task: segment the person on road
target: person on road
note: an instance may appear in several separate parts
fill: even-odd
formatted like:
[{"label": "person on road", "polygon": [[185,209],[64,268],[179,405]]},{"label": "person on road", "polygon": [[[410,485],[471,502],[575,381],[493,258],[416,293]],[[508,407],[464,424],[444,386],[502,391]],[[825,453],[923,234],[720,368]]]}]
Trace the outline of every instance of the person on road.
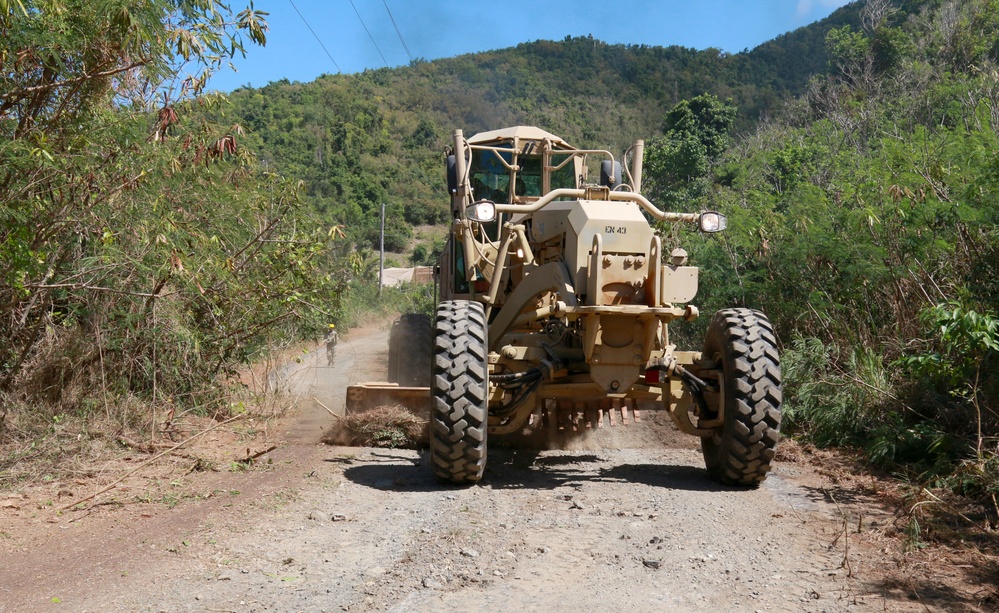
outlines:
[{"label": "person on road", "polygon": [[329,330],[326,335],[324,341],[326,346],[326,350],[328,365],[330,367],[334,366],[335,359],[336,347],[338,340],[338,333],[336,332],[334,324],[329,324]]}]

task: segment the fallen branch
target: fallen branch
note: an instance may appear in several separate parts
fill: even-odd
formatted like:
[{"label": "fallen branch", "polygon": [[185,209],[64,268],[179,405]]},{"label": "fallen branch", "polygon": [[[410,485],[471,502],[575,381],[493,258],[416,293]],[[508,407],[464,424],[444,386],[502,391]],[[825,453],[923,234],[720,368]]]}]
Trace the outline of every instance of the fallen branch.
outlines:
[{"label": "fallen branch", "polygon": [[228,424],[241,418],[246,414],[240,414],[218,423],[214,425],[155,455],[102,489],[93,494],[71,504],[60,508],[59,510],[68,510],[78,506],[112,489],[127,478],[156,461],[162,457],[171,453],[199,437],[220,427]]},{"label": "fallen branch", "polygon": [[847,577],[853,577],[853,570],[849,558],[849,525],[848,527],[849,520],[848,516],[843,516],[843,533],[845,546],[844,549],[844,557],[840,567],[847,569]]},{"label": "fallen branch", "polygon": [[313,397],[313,400],[325,409],[329,414],[335,418],[340,419],[341,419],[341,417],[337,415],[328,407],[323,403],[317,399],[318,398]]},{"label": "fallen branch", "polygon": [[117,434],[116,439],[120,444],[144,453],[153,453],[158,448],[162,449],[171,447],[171,445],[167,443],[156,443],[152,442],[148,443],[139,443],[134,441],[122,434]]},{"label": "fallen branch", "polygon": [[844,539],[844,557],[841,563],[841,567],[847,570],[847,577],[853,577],[853,570],[849,558],[849,514],[843,511],[838,501],[827,488],[822,488],[822,490],[829,499],[836,505],[837,509],[843,520],[843,530],[841,535],[838,534],[831,544],[830,548],[834,547],[842,535]]},{"label": "fallen branch", "polygon": [[247,457],[237,462],[244,464],[249,464],[259,457],[268,453],[276,449],[278,445],[273,445],[269,447],[252,455],[248,453]]},{"label": "fallen branch", "polygon": [[955,514],[963,519],[972,527],[990,536],[993,533],[985,526],[981,526],[975,521],[970,518],[953,505],[941,499],[924,487],[921,492],[933,500],[916,502],[910,509],[910,516],[918,508],[926,505],[936,503],[945,507]]}]

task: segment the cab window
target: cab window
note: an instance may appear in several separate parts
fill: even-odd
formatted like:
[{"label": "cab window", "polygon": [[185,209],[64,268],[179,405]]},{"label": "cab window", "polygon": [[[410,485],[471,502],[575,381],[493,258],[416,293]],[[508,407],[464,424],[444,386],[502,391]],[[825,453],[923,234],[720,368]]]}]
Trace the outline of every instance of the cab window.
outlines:
[{"label": "cab window", "polygon": [[542,195],[542,159],[538,156],[522,156],[518,160],[521,168],[517,175],[516,196],[539,197]]},{"label": "cab window", "polygon": [[502,153],[491,151],[474,151],[470,171],[474,200],[486,199],[504,203],[509,202],[509,174],[506,167],[500,160],[498,156],[502,155],[503,159],[509,164],[512,158],[511,153]]},{"label": "cab window", "polygon": [[[563,188],[567,188],[572,189],[576,188],[575,164],[571,161],[557,171],[552,172],[550,179],[550,186],[552,190]],[[567,158],[572,157],[572,154],[556,154],[551,156],[551,166],[556,167],[565,162]]]}]

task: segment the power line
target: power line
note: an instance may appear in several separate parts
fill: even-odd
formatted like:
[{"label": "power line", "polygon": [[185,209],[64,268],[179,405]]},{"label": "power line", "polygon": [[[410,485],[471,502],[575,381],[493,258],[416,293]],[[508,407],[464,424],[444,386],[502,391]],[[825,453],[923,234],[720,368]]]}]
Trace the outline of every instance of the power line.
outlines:
[{"label": "power line", "polygon": [[386,0],[383,0],[383,3],[402,45],[406,52],[411,64],[413,61],[413,57],[409,50],[389,8]]},{"label": "power line", "polygon": [[354,4],[353,0],[349,0],[351,5],[361,24],[364,29],[367,33],[371,41],[374,45],[376,49],[379,53],[387,69],[389,67],[388,63],[385,57],[382,53],[370,31],[368,29],[356,8]]},{"label": "power line", "polygon": [[311,26],[296,6],[293,0],[288,0],[294,9],[298,14],[309,30],[313,35],[331,61],[337,69],[339,75],[343,73],[339,66],[333,58]]}]

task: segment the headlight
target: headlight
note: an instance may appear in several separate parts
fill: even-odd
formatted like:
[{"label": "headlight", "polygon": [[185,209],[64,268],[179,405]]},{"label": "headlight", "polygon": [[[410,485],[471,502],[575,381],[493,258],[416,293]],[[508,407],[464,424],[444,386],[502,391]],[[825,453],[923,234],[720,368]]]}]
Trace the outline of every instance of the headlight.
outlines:
[{"label": "headlight", "polygon": [[722,231],[727,228],[727,218],[723,215],[717,212],[711,211],[703,212],[700,216],[699,223],[700,231],[708,233],[713,233]]},{"label": "headlight", "polygon": [[496,212],[495,205],[492,201],[486,200],[482,200],[472,204],[466,208],[466,218],[472,221],[483,223],[494,221],[496,217]]}]

